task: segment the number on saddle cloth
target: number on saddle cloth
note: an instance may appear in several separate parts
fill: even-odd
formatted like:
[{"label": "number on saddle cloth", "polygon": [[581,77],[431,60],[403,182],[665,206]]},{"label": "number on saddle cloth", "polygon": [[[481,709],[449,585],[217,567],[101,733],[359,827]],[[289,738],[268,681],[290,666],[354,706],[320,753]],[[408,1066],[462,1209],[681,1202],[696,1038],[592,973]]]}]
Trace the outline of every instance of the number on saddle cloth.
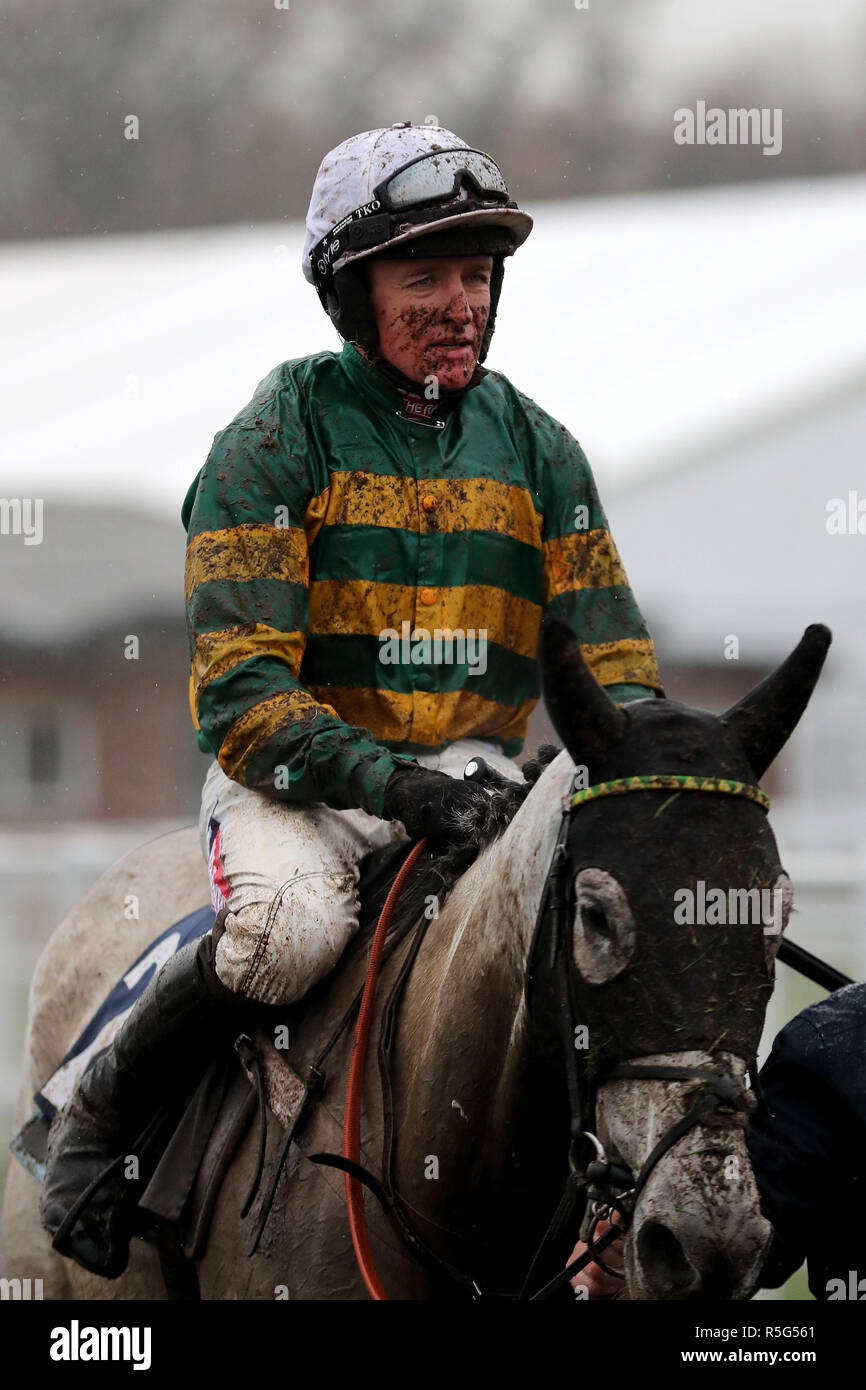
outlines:
[{"label": "number on saddle cloth", "polygon": [[172,925],[156,938],[127,970],[102,1002],[54,1072],[35,1096],[37,1106],[48,1121],[70,1099],[81,1077],[100,1053],[106,1049],[136,1002],[163,964],[186,944],[204,935],[211,929],[214,919],[214,909],[209,905],[195,911]]}]

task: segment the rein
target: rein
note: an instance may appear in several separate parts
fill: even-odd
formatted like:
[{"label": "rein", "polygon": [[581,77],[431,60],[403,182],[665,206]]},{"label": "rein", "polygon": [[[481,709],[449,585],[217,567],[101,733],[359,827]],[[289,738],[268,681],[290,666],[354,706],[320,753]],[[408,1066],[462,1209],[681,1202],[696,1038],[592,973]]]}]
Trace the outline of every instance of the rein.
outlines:
[{"label": "rein", "polygon": [[[376,986],[384,943],[395,907],[407,878],[427,843],[426,836],[415,843],[402,865],[390,889],[380,915],[371,947],[368,968],[351,1061],[344,1120],[344,1157],[354,1165],[359,1164],[361,1111],[366,1054]],[[361,1182],[350,1170],[344,1175],[351,1233],[357,1261],[369,1293],[375,1301],[388,1300],[376,1270],[369,1239]]]},{"label": "rein", "polygon": [[[528,1018],[542,950],[546,943],[558,993],[555,1012],[564,1053],[571,1119],[567,1177],[563,1194],[532,1260],[517,1299],[546,1300],[629,1229],[639,1197],[659,1161],[690,1129],[717,1116],[735,1117],[754,1108],[755,1096],[734,1073],[703,1067],[617,1063],[606,1068],[603,1078],[693,1082],[697,1095],[688,1111],[668,1129],[646,1158],[637,1176],[623,1164],[609,1161],[595,1130],[597,1079],[589,1083],[573,1043],[578,1014],[568,962],[571,898],[564,878],[568,859],[567,844],[573,813],[581,806],[600,797],[646,791],[698,792],[744,797],[768,811],[769,799],[759,787],[731,779],[662,774],[622,778],[578,789],[577,772],[563,803],[562,817],[542,894],[528,958],[525,993]],[[388,1298],[376,1271],[366,1221],[361,1183],[373,1190],[386,1214],[396,1217],[401,1235],[416,1255],[453,1281],[463,1284],[476,1300],[504,1296],[482,1291],[471,1275],[449,1264],[426,1246],[408,1224],[391,1181],[390,1145],[387,1141],[384,1186],[360,1164],[360,1113],[368,1035],[383,945],[402,886],[426,844],[426,838],[414,844],[390,890],[374,935],[351,1063],[345,1114],[343,1155],[313,1154],[309,1159],[344,1170],[350,1226],[358,1264],[371,1297],[379,1302]],[[538,1269],[549,1259],[571,1224],[579,1199],[592,1203],[588,1248],[534,1293],[529,1292]],[[427,924],[422,917],[419,933],[386,1007],[387,1041],[380,1044],[380,1063],[388,1059],[397,1001]],[[592,1236],[599,1220],[616,1212],[621,1220],[594,1242]],[[589,1147],[594,1155],[582,1164],[577,1156],[581,1147]],[[757,1068],[752,1058],[748,1069],[754,1083]],[[390,1135],[390,1113],[385,1126]]]}]

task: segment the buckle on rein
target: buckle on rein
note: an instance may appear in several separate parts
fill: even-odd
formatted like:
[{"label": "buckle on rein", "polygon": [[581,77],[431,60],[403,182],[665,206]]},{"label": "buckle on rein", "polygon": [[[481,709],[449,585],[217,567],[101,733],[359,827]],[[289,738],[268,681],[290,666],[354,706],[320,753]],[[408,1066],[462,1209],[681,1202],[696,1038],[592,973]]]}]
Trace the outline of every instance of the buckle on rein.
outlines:
[{"label": "buckle on rein", "polygon": [[[588,1253],[592,1254],[595,1243],[595,1232],[600,1221],[604,1220],[613,1225],[611,1218],[615,1211],[620,1217],[618,1225],[619,1234],[624,1235],[629,1230],[633,1213],[632,1197],[636,1184],[634,1173],[628,1165],[611,1161],[597,1135],[588,1130],[581,1130],[569,1145],[569,1166],[575,1181],[585,1186],[589,1220],[585,1237]],[[575,1154],[576,1144],[587,1139],[592,1145],[597,1156],[584,1166],[578,1164]],[[596,1254],[593,1262],[610,1275],[624,1281],[624,1274],[610,1267]]]}]

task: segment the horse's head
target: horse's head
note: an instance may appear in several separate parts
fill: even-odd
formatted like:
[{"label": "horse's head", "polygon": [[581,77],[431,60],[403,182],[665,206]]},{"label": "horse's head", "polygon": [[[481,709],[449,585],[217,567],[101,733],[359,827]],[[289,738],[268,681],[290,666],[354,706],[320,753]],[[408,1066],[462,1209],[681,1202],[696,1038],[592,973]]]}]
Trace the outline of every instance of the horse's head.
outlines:
[{"label": "horse's head", "polygon": [[[562,844],[533,946],[526,994],[533,1026],[544,1033],[555,1015],[572,1081],[572,1130],[595,1133],[604,1150],[594,1168],[599,1203],[625,1188],[626,1272],[631,1298],[746,1297],[754,1286],[771,1231],[761,1216],[745,1140],[746,1114],[754,1102],[742,1078],[753,1063],[773,982],[774,960],[791,904],[791,891],[756,783],[792,733],[811,695],[831,639],[828,629],[812,625],[784,664],[721,717],[663,699],[646,699],[618,708],[589,672],[571,629],[555,618],[544,619],[540,650],[543,691],[552,721],[578,772],[561,834]],[[586,1139],[574,1141],[572,1158],[580,1166],[593,1156]],[[632,1181],[603,1165],[612,1162],[631,1171]],[[686,1075],[665,1075],[670,1066],[686,1069]]]}]

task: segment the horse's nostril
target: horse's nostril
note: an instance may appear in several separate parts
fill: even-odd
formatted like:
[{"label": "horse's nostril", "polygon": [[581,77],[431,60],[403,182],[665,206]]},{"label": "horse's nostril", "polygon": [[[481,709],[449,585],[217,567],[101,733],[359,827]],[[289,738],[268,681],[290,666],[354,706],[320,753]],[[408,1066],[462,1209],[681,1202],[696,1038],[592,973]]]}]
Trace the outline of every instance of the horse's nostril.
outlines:
[{"label": "horse's nostril", "polygon": [[672,1231],[663,1222],[651,1220],[645,1223],[639,1233],[637,1242],[639,1261],[650,1283],[664,1286],[666,1290],[665,1297],[684,1295],[695,1286],[696,1272],[687,1257],[680,1242]]}]

